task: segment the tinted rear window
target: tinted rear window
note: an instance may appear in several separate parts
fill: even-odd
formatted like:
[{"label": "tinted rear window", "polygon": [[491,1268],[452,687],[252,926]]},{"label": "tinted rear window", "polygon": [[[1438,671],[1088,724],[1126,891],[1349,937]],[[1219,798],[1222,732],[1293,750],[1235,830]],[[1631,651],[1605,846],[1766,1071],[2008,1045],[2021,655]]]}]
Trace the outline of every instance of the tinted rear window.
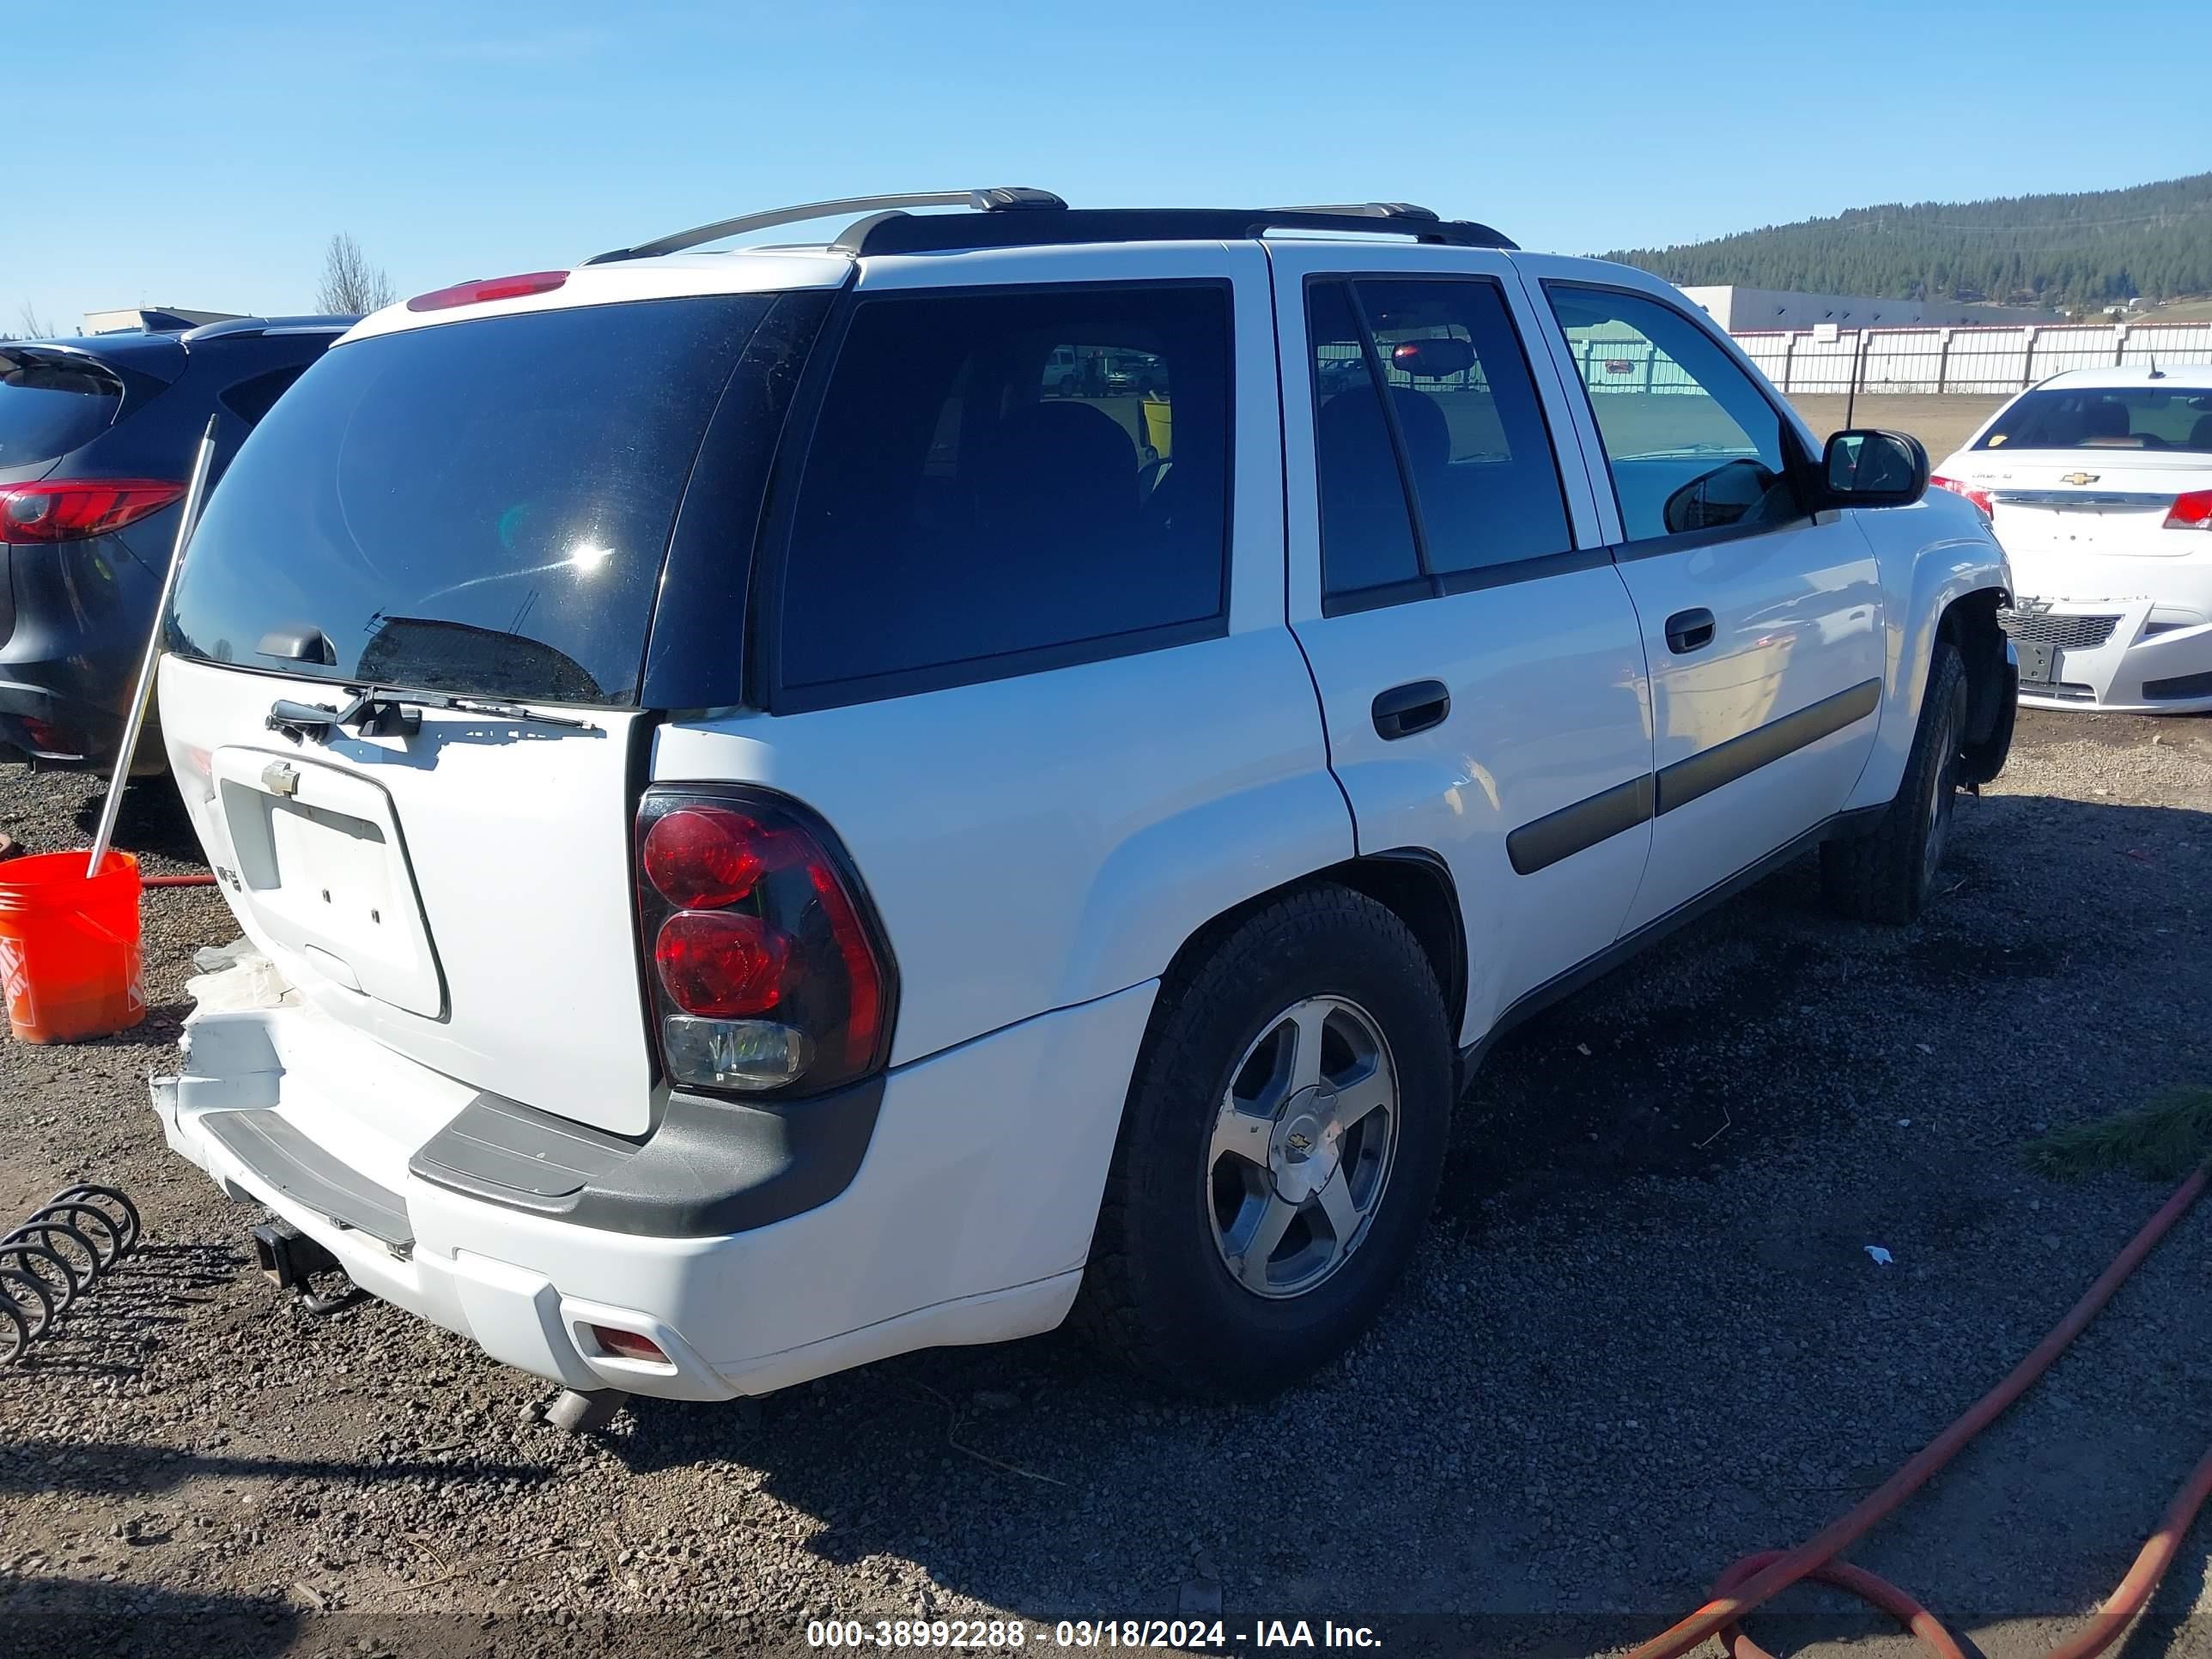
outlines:
[{"label": "tinted rear window", "polygon": [[[171,648],[203,659],[349,681],[557,702],[632,703],[671,529],[708,421],[736,363],[775,297],[738,295],[580,307],[439,325],[343,344],[326,354],[282,397],[240,450],[192,540],[171,615]],[[260,649],[319,630],[331,659],[318,664]]]},{"label": "tinted rear window", "polygon": [[2116,448],[2212,453],[2212,392],[2203,388],[2122,387],[2029,391],[2006,408],[1975,447],[1982,449]]},{"label": "tinted rear window", "polygon": [[0,471],[52,460],[90,441],[112,422],[121,398],[120,382],[98,364],[67,362],[60,355],[12,353],[0,345]]}]

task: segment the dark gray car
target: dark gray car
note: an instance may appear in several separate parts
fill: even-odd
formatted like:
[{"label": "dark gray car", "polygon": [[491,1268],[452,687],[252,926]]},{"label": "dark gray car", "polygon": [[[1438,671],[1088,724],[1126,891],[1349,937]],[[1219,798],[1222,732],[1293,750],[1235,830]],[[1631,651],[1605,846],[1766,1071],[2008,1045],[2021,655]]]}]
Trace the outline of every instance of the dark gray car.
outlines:
[{"label": "dark gray car", "polygon": [[[216,479],[253,424],[352,321],[351,318],[238,319],[191,329],[133,331],[66,340],[0,342],[0,755],[14,749],[37,766],[110,767],[138,660],[149,629],[197,443],[211,413],[218,417]],[[139,748],[133,773],[163,770],[161,746],[153,733]]]}]

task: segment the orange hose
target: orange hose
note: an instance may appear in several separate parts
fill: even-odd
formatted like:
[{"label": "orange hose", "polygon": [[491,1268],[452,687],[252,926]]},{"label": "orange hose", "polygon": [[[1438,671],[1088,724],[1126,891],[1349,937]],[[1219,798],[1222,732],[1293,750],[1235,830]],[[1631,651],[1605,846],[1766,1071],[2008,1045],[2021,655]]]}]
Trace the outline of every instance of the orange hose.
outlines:
[{"label": "orange hose", "polygon": [[[1632,1652],[1627,1659],[1679,1659],[1711,1636],[1722,1635],[1735,1659],[1771,1659],[1735,1628],[1747,1614],[1793,1583],[1808,1577],[1850,1591],[1899,1619],[1938,1659],[1964,1659],[1964,1650],[1916,1601],[1878,1576],[1832,1559],[1896,1509],[2038,1380],[2212,1182],[2212,1167],[2193,1174],[2155,1213],[2041,1343],[2002,1380],[1866,1498],[1796,1549],[1748,1557],[1723,1573],[1706,1605]],[[2148,1601],[2200,1507],[2212,1493],[2212,1454],[2207,1454],[2129,1571],[2087,1631],[2050,1659],[2089,1659],[2112,1644]]]}]

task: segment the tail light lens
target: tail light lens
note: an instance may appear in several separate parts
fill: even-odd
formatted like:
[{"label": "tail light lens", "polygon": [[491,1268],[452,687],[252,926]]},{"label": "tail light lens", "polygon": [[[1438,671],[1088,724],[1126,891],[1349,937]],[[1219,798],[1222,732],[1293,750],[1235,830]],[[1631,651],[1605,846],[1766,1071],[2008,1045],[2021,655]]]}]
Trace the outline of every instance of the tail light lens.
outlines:
[{"label": "tail light lens", "polygon": [[37,483],[0,487],[0,542],[14,544],[61,543],[88,538],[116,531],[146,517],[179,498],[185,492],[184,483],[161,480],[120,478]]},{"label": "tail light lens", "polygon": [[2212,489],[2184,493],[2178,496],[2164,523],[2164,528],[2212,531]]},{"label": "tail light lens", "polygon": [[529,273],[486,279],[475,279],[412,297],[406,301],[407,310],[421,313],[483,302],[521,297],[555,290],[563,286],[569,274],[566,270]]},{"label": "tail light lens", "polygon": [[1929,482],[1933,485],[1963,497],[1972,502],[1987,520],[1993,518],[1993,499],[1988,491],[1971,486],[1964,482],[1939,475],[1932,475]]},{"label": "tail light lens", "polygon": [[873,910],[830,830],[803,806],[768,792],[736,787],[655,787],[646,793],[636,823],[641,914],[659,1050],[665,1073],[681,1087],[750,1096],[817,1094],[865,1077],[886,1061],[890,1029],[892,968]]}]

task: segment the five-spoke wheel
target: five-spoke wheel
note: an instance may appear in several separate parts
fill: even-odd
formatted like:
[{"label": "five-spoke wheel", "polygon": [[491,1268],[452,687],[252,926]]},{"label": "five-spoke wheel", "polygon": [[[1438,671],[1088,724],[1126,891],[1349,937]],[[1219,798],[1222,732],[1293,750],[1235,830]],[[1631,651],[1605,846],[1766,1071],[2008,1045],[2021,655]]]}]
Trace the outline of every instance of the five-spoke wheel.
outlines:
[{"label": "five-spoke wheel", "polygon": [[1356,1249],[1388,1186],[1397,1133],[1398,1085],[1387,1041],[1371,1016],[1346,998],[1322,994],[1300,1000],[1273,1020],[1242,1057],[1219,1103],[1205,1177],[1216,1246],[1239,1284],[1256,1295],[1289,1297],[1312,1290],[1339,1269]]}]

